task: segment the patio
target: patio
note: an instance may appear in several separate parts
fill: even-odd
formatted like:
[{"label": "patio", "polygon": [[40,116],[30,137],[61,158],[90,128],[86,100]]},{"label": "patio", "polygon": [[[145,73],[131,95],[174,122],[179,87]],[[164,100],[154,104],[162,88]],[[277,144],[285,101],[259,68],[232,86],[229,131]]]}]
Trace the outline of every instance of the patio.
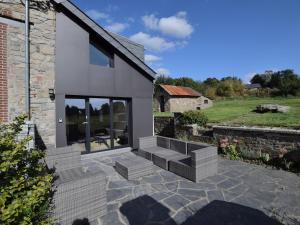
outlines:
[{"label": "patio", "polygon": [[107,189],[108,213],[102,219],[102,224],[107,225],[141,225],[146,224],[153,225],[160,224],[171,225],[176,224],[181,225],[204,224],[214,225],[231,224],[259,224],[266,225],[281,224],[271,217],[275,215],[284,224],[299,224],[300,216],[300,177],[294,174],[278,170],[274,170],[260,166],[248,164],[243,162],[226,160],[219,158],[219,163],[218,174],[203,180],[197,184],[155,166],[153,175],[143,177],[135,181],[128,181],[119,175],[113,167],[116,159],[133,156],[133,153],[124,153],[120,155],[104,156],[100,158],[86,159],[82,161],[84,165],[96,170],[100,168],[106,173],[108,178]]}]

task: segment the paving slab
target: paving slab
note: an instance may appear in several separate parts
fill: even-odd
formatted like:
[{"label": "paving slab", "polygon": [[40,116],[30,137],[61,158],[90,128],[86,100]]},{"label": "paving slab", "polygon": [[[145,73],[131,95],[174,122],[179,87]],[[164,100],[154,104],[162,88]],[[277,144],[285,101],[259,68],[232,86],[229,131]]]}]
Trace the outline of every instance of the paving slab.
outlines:
[{"label": "paving slab", "polygon": [[[108,214],[101,219],[103,225],[111,224],[114,225],[141,225],[145,224],[150,225],[183,225],[202,224],[218,225],[233,224],[251,224],[254,220],[256,224],[272,225],[274,224],[299,225],[300,213],[300,177],[292,173],[273,169],[262,166],[249,164],[244,162],[227,160],[219,158],[219,163],[218,174],[202,180],[197,184],[155,166],[153,168],[154,173],[150,175],[142,177],[134,181],[128,181],[119,175],[113,167],[115,160],[122,159],[132,156],[136,156],[132,153],[126,153],[115,156],[107,156],[100,158],[96,158],[84,161],[85,165],[92,165],[91,168],[97,169],[102,168],[107,174],[108,183],[107,186],[108,208]],[[274,222],[273,216],[281,219],[281,223]]]}]

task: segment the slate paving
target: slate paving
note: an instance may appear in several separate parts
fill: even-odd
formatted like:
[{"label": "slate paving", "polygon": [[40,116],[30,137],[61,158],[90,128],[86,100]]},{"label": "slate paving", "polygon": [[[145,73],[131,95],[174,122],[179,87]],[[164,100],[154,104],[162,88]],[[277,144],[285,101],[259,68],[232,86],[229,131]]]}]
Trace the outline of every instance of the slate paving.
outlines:
[{"label": "slate paving", "polygon": [[218,164],[218,175],[206,178],[197,184],[155,166],[153,174],[133,181],[126,180],[115,171],[113,166],[116,159],[136,156],[132,153],[119,154],[84,160],[83,162],[86,166],[99,167],[107,174],[107,187],[108,213],[100,220],[103,225],[172,225],[185,225],[202,224],[213,225],[232,224],[236,225],[243,224],[260,224],[265,225],[272,224],[300,224],[300,177],[292,173],[237,161],[225,160],[219,157]]}]

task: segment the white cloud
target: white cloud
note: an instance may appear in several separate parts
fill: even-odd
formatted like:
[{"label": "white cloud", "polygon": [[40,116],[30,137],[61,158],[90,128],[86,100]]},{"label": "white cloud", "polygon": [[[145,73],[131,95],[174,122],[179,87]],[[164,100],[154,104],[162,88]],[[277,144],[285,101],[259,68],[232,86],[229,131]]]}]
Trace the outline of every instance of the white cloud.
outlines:
[{"label": "white cloud", "polygon": [[193,26],[189,23],[186,17],[187,13],[185,11],[181,11],[176,14],[176,15],[168,17],[157,18],[154,14],[146,15],[142,17],[144,24],[147,28],[154,30],[158,30],[164,34],[167,35],[174,37],[180,38],[184,38],[188,37],[192,34],[194,30]]},{"label": "white cloud", "polygon": [[107,26],[106,25],[106,29],[114,33],[120,33],[124,31],[125,29],[129,27],[130,26],[126,23],[119,23],[115,22],[117,23],[113,23]]},{"label": "white cloud", "polygon": [[151,50],[160,51],[164,51],[175,47],[175,43],[167,41],[163,38],[156,36],[152,36],[148,34],[141,32],[135,34],[130,37],[131,40],[140,44],[144,45],[146,49]]},{"label": "white cloud", "polygon": [[159,25],[159,19],[153,14],[149,15],[146,15],[142,17],[142,19],[144,23],[145,26],[150,29],[157,30],[159,29],[158,23]]},{"label": "white cloud", "polygon": [[258,74],[255,72],[251,72],[253,73],[249,73],[243,76],[242,79],[243,83],[248,84],[250,84],[250,82],[252,78],[255,74]]},{"label": "white cloud", "polygon": [[169,76],[171,74],[169,70],[165,68],[158,68],[156,71],[158,75],[162,75]]},{"label": "white cloud", "polygon": [[86,13],[88,15],[93,19],[95,20],[104,19],[108,19],[109,17],[109,15],[105,13],[101,12],[97,10],[91,9],[92,10],[87,10]]},{"label": "white cloud", "polygon": [[162,58],[158,56],[149,54],[146,54],[145,57],[145,61],[150,63],[153,62],[159,61],[163,59]]}]

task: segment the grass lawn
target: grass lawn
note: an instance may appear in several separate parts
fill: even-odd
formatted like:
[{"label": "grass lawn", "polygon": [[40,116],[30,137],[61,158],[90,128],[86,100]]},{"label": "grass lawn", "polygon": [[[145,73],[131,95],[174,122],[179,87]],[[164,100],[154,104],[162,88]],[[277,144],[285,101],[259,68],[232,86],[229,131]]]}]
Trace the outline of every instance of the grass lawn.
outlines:
[{"label": "grass lawn", "polygon": [[156,117],[173,117],[174,116],[173,113],[169,112],[153,112],[155,118]]},{"label": "grass lawn", "polygon": [[[214,101],[214,106],[208,109],[203,110],[208,117],[210,123],[227,124],[231,124],[264,126],[285,127],[297,128],[300,129],[300,98],[247,98],[249,99],[235,100],[230,100]],[[290,109],[288,113],[268,113],[260,114],[252,111],[255,110],[256,106],[264,103],[277,104],[290,106]]]}]

